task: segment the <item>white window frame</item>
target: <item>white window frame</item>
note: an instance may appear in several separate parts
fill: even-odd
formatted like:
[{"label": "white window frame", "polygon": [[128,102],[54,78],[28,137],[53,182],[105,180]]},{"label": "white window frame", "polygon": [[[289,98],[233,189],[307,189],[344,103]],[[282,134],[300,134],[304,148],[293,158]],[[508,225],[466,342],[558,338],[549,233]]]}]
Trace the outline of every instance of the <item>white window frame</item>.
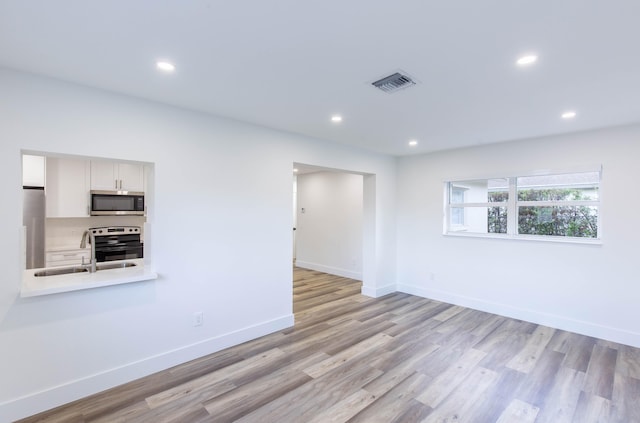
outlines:
[{"label": "white window frame", "polygon": [[[602,244],[602,167],[589,166],[590,167],[571,170],[547,171],[543,173],[537,172],[523,172],[511,173],[510,176],[472,177],[451,179],[444,181],[444,214],[443,235],[450,236],[455,236],[489,238],[542,241],[588,244]],[[597,222],[597,238],[563,236],[518,234],[518,223],[519,207],[542,207],[581,206],[596,207],[598,215]],[[598,172],[599,176],[598,187],[598,200],[534,201],[518,201],[517,182],[518,177],[558,175],[581,173]],[[470,232],[458,225],[451,225],[451,208],[461,208],[466,209],[476,207],[486,208],[497,207],[507,207],[507,233],[492,233]],[[486,180],[491,179],[508,179],[508,200],[503,202],[451,203],[451,187],[464,187],[464,182]]]}]

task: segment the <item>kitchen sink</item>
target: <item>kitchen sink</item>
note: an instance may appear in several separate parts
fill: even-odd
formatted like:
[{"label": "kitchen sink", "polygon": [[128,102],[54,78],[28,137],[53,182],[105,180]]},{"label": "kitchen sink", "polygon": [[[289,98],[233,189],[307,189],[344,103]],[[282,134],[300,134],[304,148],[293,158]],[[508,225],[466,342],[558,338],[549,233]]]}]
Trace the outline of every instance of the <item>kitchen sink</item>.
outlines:
[{"label": "kitchen sink", "polygon": [[[34,276],[39,277],[52,276],[70,274],[81,273],[85,273],[89,271],[88,267],[74,266],[76,267],[54,268],[41,270],[34,273]],[[117,263],[98,263],[96,266],[96,271],[123,268],[127,268],[131,267],[136,266],[136,263],[128,262],[121,262]]]},{"label": "kitchen sink", "polygon": [[122,268],[126,268],[136,266],[136,263],[128,262],[122,262],[118,263],[100,263],[96,265],[96,269],[99,271],[100,270],[104,270]]},{"label": "kitchen sink", "polygon": [[88,272],[88,269],[81,267],[69,267],[67,268],[55,268],[42,270],[34,273],[34,276],[38,277],[49,276],[62,275],[66,274],[81,273]]}]

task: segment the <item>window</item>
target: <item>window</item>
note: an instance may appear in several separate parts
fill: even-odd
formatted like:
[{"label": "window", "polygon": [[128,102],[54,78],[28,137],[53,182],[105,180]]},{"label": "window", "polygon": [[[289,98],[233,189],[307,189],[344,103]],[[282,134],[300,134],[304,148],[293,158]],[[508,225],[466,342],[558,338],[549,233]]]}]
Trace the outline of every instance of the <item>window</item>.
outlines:
[{"label": "window", "polygon": [[[458,227],[463,227],[465,223],[464,207],[451,207],[451,225]],[[451,203],[457,204],[464,203],[465,193],[466,189],[462,187],[451,186]]]},{"label": "window", "polygon": [[488,233],[506,233],[506,202],[508,198],[508,179],[492,179],[449,182],[449,232]]},{"label": "window", "polygon": [[599,194],[601,171],[564,173],[536,176],[524,176],[456,181],[447,182],[447,191],[445,221],[446,233],[483,235],[526,238],[561,239],[600,239],[599,218],[600,198]]}]

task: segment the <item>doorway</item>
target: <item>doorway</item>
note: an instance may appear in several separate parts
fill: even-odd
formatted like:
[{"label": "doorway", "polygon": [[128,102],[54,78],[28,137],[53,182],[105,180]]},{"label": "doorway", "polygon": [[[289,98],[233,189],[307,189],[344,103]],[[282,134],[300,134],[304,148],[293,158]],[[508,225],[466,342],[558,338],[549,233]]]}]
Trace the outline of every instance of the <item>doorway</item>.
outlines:
[{"label": "doorway", "polygon": [[295,266],[358,280],[363,280],[364,176],[360,173],[295,163],[293,190],[293,257]]}]

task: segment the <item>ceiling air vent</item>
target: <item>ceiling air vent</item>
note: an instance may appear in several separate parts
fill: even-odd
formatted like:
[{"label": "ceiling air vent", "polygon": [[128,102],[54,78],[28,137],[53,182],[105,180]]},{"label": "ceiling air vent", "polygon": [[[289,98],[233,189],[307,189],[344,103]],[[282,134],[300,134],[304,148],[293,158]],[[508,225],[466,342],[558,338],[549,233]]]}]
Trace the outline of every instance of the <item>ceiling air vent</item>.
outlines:
[{"label": "ceiling air vent", "polygon": [[416,83],[411,77],[405,74],[398,72],[378,80],[372,83],[372,85],[381,90],[388,93],[392,93],[411,86],[415,85]]}]

